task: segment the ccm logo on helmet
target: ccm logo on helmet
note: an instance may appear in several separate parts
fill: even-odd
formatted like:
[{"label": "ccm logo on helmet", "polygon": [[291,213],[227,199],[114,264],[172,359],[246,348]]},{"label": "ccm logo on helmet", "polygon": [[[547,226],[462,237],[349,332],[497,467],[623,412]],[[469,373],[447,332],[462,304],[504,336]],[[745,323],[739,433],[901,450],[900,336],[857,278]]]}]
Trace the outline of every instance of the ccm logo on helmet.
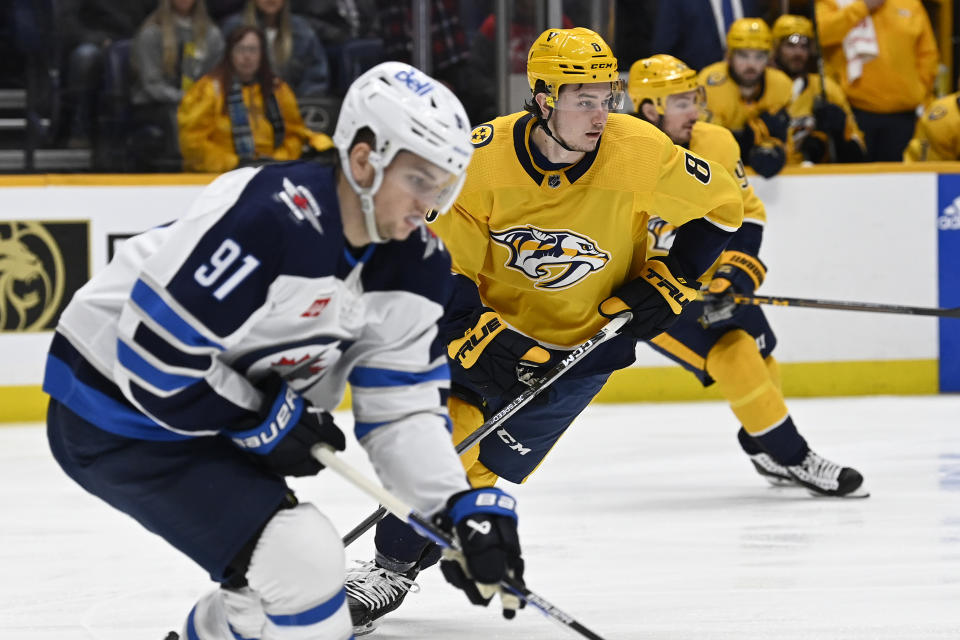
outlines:
[{"label": "ccm logo on helmet", "polygon": [[413,69],[399,71],[395,74],[395,78],[405,83],[408,88],[415,93],[420,96],[426,95],[433,90],[433,84],[424,78],[422,81]]},{"label": "ccm logo on helmet", "polygon": [[603,69],[615,67],[613,63],[593,63],[590,68],[593,69]]}]

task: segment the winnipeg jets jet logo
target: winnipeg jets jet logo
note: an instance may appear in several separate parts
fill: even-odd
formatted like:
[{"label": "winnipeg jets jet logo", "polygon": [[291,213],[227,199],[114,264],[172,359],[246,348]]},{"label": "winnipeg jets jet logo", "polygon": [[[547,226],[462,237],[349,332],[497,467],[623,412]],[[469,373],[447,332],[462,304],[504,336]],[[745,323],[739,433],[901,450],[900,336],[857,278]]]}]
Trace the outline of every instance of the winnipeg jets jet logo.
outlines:
[{"label": "winnipeg jets jet logo", "polygon": [[609,254],[599,248],[592,239],[566,230],[544,230],[528,225],[491,233],[491,239],[507,247],[511,254],[506,266],[520,271],[535,282],[535,288],[553,290],[567,288],[577,283],[594,271],[602,269],[609,260]]}]

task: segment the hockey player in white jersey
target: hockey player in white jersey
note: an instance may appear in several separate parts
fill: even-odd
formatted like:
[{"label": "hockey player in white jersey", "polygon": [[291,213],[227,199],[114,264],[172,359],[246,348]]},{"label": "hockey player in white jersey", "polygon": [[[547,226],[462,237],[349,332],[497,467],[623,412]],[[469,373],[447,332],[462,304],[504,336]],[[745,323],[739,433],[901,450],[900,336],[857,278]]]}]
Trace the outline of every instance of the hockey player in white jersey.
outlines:
[{"label": "hockey player in white jersey", "polygon": [[[283,478],[316,474],[322,467],[308,452],[318,442],[343,450],[346,440],[329,413],[351,383],[355,432],[385,486],[460,537],[464,552],[448,556],[446,576],[475,603],[489,603],[504,575],[523,576],[513,499],[496,488],[471,489],[451,443],[446,403],[450,379],[444,346],[436,336],[449,285],[450,261],[441,244],[420,224],[427,209],[447,210],[458,194],[472,150],[468,120],[458,99],[442,85],[408,65],[388,61],[367,72],[348,89],[334,136],[340,162],[337,168],[302,162],[236,170],[214,180],[181,219],[128,240],[108,267],[80,289],[61,317],[48,357],[44,388],[51,397],[47,423],[51,450],[64,471],[88,491],[126,513],[197,562],[220,586],[201,599],[189,613],[180,635],[191,640],[345,640],[353,636],[344,591],[345,555],[337,532],[315,505],[298,503]],[[501,594],[506,614],[519,606],[515,597]]]}]

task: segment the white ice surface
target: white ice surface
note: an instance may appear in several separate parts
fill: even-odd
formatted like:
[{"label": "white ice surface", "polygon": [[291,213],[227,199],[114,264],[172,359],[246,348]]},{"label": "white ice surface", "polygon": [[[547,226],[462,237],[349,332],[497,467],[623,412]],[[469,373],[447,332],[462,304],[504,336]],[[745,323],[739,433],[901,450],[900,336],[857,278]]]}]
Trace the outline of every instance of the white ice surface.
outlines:
[{"label": "white ice surface", "polygon": [[[528,586],[607,639],[960,639],[960,397],[939,397],[794,400],[789,403],[802,433],[820,454],[863,471],[873,496],[865,500],[814,499],[801,489],[772,489],[755,473],[735,441],[736,422],[724,405],[714,403],[592,406],[567,434],[527,486],[505,486],[518,496]],[[204,573],[154,535],[69,482],[49,455],[42,427],[0,427],[0,640],[162,640],[167,630],[177,629],[196,598],[211,587]],[[561,640],[579,636],[528,609],[509,623],[495,610],[472,607],[433,570],[420,575],[422,590],[383,623],[370,640],[483,639]],[[376,506],[329,471],[294,484],[301,499],[316,502],[344,532]],[[368,559],[372,549],[371,534],[347,549],[349,558]],[[369,470],[361,449],[353,442],[346,458]],[[338,417],[349,428],[349,416]]]}]

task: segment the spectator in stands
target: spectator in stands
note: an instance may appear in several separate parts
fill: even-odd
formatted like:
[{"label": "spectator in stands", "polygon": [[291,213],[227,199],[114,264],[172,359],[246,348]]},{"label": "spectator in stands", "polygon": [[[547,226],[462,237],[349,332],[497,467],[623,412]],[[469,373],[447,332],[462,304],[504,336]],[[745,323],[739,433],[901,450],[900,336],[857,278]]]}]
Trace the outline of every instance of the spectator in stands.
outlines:
[{"label": "spectator in stands", "polygon": [[[485,73],[482,78],[471,78],[469,66],[469,44],[460,19],[460,9],[458,0],[430,0],[431,56],[431,75],[445,84],[459,96],[468,95],[471,83],[495,81],[493,73]],[[376,0],[384,44],[384,55],[386,59],[412,63],[412,15],[410,2],[394,0]],[[465,103],[470,102],[464,98]]]},{"label": "spectator in stands", "polygon": [[227,39],[227,53],[211,73],[204,76],[186,92],[178,110],[179,135],[185,170],[189,171],[222,172],[238,167],[272,161],[284,161],[300,158],[305,142],[318,152],[332,148],[332,140],[326,135],[312,132],[306,128],[300,115],[295,96],[287,83],[275,77],[265,54],[266,40],[262,31],[256,27],[242,25],[231,32]]},{"label": "spectator in stands", "polygon": [[221,24],[229,17],[235,14],[242,12],[247,0],[207,0],[207,6],[208,12],[212,19]]},{"label": "spectator in stands", "polygon": [[918,123],[914,137],[907,146],[903,158],[904,162],[934,161],[960,161],[960,93],[955,93],[943,97],[931,103]]},{"label": "spectator in stands", "polygon": [[772,45],[772,34],[767,24],[759,18],[744,18],[734,22],[727,34],[728,50],[726,60],[707,66],[698,74],[698,83],[705,88],[706,99],[705,120],[730,129],[739,144],[743,160],[761,176],[768,178],[778,173],[786,163],[786,144],[790,122],[787,110],[791,100],[792,82],[784,72],[768,66]]},{"label": "spectator in stands", "polygon": [[658,26],[664,27],[665,31],[668,25],[658,25],[657,17],[660,0],[616,0],[615,6],[616,14],[616,20],[614,25],[615,43],[615,50],[619,60],[637,60],[651,56],[655,51],[652,47],[652,43],[658,31]]},{"label": "spectator in stands", "polygon": [[330,86],[330,71],[327,55],[316,34],[304,18],[292,13],[288,0],[248,0],[242,13],[233,15],[223,22],[223,31],[228,37],[231,31],[240,25],[257,26],[263,30],[266,35],[268,46],[267,55],[275,75],[284,80],[298,97],[322,96],[328,93]]},{"label": "spectator in stands", "polygon": [[157,0],[81,0],[77,15],[64,16],[64,20],[72,23],[66,30],[73,47],[68,60],[67,82],[64,102],[72,109],[69,145],[75,147],[90,147],[90,140],[94,126],[94,117],[105,51],[114,41],[131,38],[147,16],[156,8]]},{"label": "spectator in stands", "polygon": [[828,76],[821,79],[820,73],[810,72],[811,62],[816,56],[812,46],[815,38],[812,22],[805,16],[786,14],[776,20],[772,29],[774,48],[774,65],[793,80],[792,100],[788,110],[791,120],[787,152],[787,164],[834,162],[862,162],[867,158],[863,134],[858,127],[850,106],[840,86]]},{"label": "spectator in stands", "polygon": [[713,63],[723,60],[726,47],[726,33],[735,21],[747,17],[757,17],[761,14],[759,0],[660,0],[652,46],[652,51],[672,55],[683,60],[695,70],[701,70]]},{"label": "spectator in stands", "polygon": [[[470,71],[468,75],[474,78],[490,78],[485,82],[472,82],[463,87],[461,96],[471,121],[478,124],[489,120],[500,115],[496,100],[495,69],[496,65],[495,42],[496,14],[490,12],[482,22],[471,46],[469,65]],[[533,0],[518,0],[515,5],[513,19],[510,23],[508,34],[508,73],[526,75],[527,55],[533,42],[542,31],[535,24],[535,9]],[[575,26],[565,14],[562,19],[564,28],[569,29]]]},{"label": "spectator in stands", "polygon": [[899,161],[914,131],[917,109],[931,100],[939,57],[930,22],[920,0],[815,0],[821,45],[830,74],[839,81],[851,104],[858,124],[864,132],[869,158],[875,161]]},{"label": "spectator in stands", "polygon": [[[185,92],[202,76],[207,73],[223,58],[224,42],[219,30],[210,20],[203,0],[160,0],[159,6],[147,19],[134,37],[131,48],[131,63],[135,76],[130,99],[134,107],[134,129],[138,138],[136,148],[146,147],[166,156],[176,156],[175,142],[177,137],[176,116],[178,106]],[[149,131],[156,144],[144,144]]]},{"label": "spectator in stands", "polygon": [[327,47],[340,45],[348,39],[379,37],[379,25],[377,21],[375,0],[291,0],[291,10],[308,21],[322,43]]}]

